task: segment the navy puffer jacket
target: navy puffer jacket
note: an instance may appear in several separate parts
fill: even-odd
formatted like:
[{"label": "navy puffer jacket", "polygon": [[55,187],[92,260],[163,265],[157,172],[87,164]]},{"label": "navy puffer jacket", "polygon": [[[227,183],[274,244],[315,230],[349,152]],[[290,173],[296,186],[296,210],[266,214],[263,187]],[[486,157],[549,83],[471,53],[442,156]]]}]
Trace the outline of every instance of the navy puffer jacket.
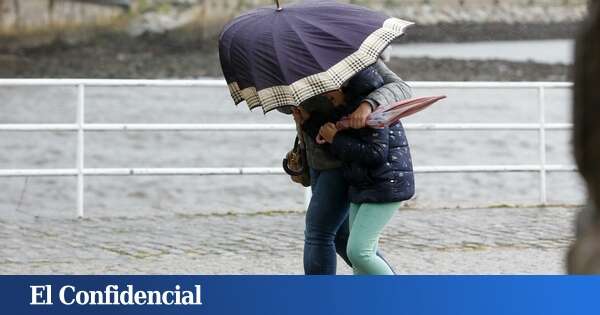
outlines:
[{"label": "navy puffer jacket", "polygon": [[411,156],[403,125],[399,122],[391,126],[381,129],[364,128],[356,130],[350,129],[339,131],[335,136],[331,145],[331,149],[335,156],[344,162],[344,176],[348,180],[350,187],[349,193],[350,201],[354,203],[380,203],[402,201],[410,199],[414,195],[415,187]]}]

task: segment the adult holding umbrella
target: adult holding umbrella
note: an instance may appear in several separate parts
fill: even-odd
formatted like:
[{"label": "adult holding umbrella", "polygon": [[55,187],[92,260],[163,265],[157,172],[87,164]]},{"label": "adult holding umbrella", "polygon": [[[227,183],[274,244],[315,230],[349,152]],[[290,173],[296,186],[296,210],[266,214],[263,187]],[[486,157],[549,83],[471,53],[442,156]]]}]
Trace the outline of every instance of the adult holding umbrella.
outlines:
[{"label": "adult holding umbrella", "polygon": [[294,118],[300,126],[306,148],[307,158],[313,195],[306,216],[304,267],[306,274],[336,274],[336,251],[350,265],[345,251],[348,237],[348,185],[343,176],[340,161],[331,154],[326,144],[316,144],[314,130],[311,126],[323,121],[332,121],[339,113],[330,99],[324,96],[328,92],[344,89],[354,97],[349,102],[353,104],[351,112],[347,113],[349,126],[356,129],[364,127],[367,117],[380,105],[395,103],[411,97],[410,88],[379,59],[380,54],[395,39],[403,35],[404,29],[412,23],[354,5],[342,4],[332,1],[309,2],[282,6],[276,1],[277,7],[255,9],[238,17],[226,25],[219,39],[219,51],[222,68],[232,96],[236,104],[245,101],[250,109],[261,107],[265,113],[275,109],[288,113],[294,112]]}]

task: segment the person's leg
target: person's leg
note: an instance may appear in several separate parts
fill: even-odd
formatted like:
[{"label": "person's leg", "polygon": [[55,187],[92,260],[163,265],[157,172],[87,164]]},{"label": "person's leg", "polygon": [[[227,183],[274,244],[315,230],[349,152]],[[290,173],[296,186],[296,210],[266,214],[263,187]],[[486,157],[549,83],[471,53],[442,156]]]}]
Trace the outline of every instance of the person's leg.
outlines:
[{"label": "person's leg", "polygon": [[355,274],[392,275],[393,271],[383,259],[376,255],[377,244],[381,232],[387,223],[400,206],[401,202],[395,202],[391,203],[381,203],[377,204],[371,203],[364,203],[359,206],[352,205],[350,212],[350,234],[348,242],[347,254],[352,263]]},{"label": "person's leg", "polygon": [[353,224],[359,209],[360,209],[361,204],[354,203],[350,203],[349,212],[349,216],[348,220],[349,224],[349,232],[351,231],[352,227]]},{"label": "person's leg", "polygon": [[[353,266],[347,255],[347,247],[350,230],[350,226],[351,216],[348,216],[346,220],[342,224],[339,229],[336,235],[335,241],[336,251],[349,267],[353,268]],[[390,268],[395,274],[394,269],[389,264],[385,258],[377,248],[376,251],[376,255],[380,257]],[[352,202],[350,205],[350,214],[352,207]]]},{"label": "person's leg", "polygon": [[353,267],[349,259],[348,259],[346,251],[349,234],[349,220],[347,216],[346,218],[338,230],[334,242],[337,254],[340,256],[349,267]]},{"label": "person's leg", "polygon": [[348,186],[343,176],[341,169],[335,169],[331,170],[317,171],[311,170],[311,186],[313,194],[307,210],[306,219],[304,255],[304,269],[306,274],[335,274],[336,270],[336,248],[334,242],[337,233],[340,227],[347,218],[348,209],[347,192]]},{"label": "person's leg", "polygon": [[[350,203],[349,213],[348,220],[347,219],[349,226],[349,236],[352,230],[352,227],[357,214],[361,204],[354,203]],[[356,265],[352,265],[352,262],[349,257],[348,261],[349,260],[351,264],[349,265],[352,267],[354,275],[362,274],[358,267]],[[346,252],[348,253],[350,251],[348,248],[348,244]]]}]

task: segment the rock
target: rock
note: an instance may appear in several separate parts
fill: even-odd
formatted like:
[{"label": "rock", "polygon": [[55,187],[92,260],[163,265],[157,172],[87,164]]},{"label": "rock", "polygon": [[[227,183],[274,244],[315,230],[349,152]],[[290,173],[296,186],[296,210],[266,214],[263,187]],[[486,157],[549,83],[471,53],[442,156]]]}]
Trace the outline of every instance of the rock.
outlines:
[{"label": "rock", "polygon": [[176,29],[194,22],[198,20],[201,14],[201,8],[197,6],[183,9],[176,8],[172,8],[168,10],[146,12],[137,17],[133,18],[129,23],[127,31],[131,36],[139,36],[145,34],[162,34],[170,30]]},{"label": "rock", "polygon": [[389,14],[417,22],[419,24],[456,23],[480,23],[501,22],[510,24],[519,23],[573,22],[582,20],[587,11],[585,5],[552,6],[532,5],[515,5],[512,3],[501,3],[497,5],[483,5],[457,6],[441,5],[437,6],[431,5],[408,5],[396,7],[388,7],[386,10]]}]

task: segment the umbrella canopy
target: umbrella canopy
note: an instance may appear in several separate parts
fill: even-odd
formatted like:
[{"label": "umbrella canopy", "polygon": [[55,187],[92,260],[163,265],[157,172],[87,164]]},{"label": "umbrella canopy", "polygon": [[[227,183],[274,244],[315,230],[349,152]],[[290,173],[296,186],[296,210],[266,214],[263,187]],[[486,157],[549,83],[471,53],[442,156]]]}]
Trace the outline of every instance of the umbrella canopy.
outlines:
[{"label": "umbrella canopy", "polygon": [[[433,96],[429,97],[421,97],[409,99],[394,103],[380,106],[372,113],[367,118],[366,125],[373,128],[383,128],[391,125],[397,122],[402,118],[409,116],[425,109],[438,101],[446,98],[446,96]],[[347,119],[344,119],[337,123],[337,127],[348,127]]]},{"label": "umbrella canopy", "polygon": [[232,97],[237,105],[245,100],[250,109],[261,107],[265,113],[278,107],[295,106],[312,97],[339,88],[351,77],[376,61],[383,50],[396,38],[403,35],[405,28],[413,23],[385,15],[359,6],[339,3],[332,1],[320,1],[297,4],[259,8],[239,16],[226,25],[219,38],[219,53],[222,69]]}]

